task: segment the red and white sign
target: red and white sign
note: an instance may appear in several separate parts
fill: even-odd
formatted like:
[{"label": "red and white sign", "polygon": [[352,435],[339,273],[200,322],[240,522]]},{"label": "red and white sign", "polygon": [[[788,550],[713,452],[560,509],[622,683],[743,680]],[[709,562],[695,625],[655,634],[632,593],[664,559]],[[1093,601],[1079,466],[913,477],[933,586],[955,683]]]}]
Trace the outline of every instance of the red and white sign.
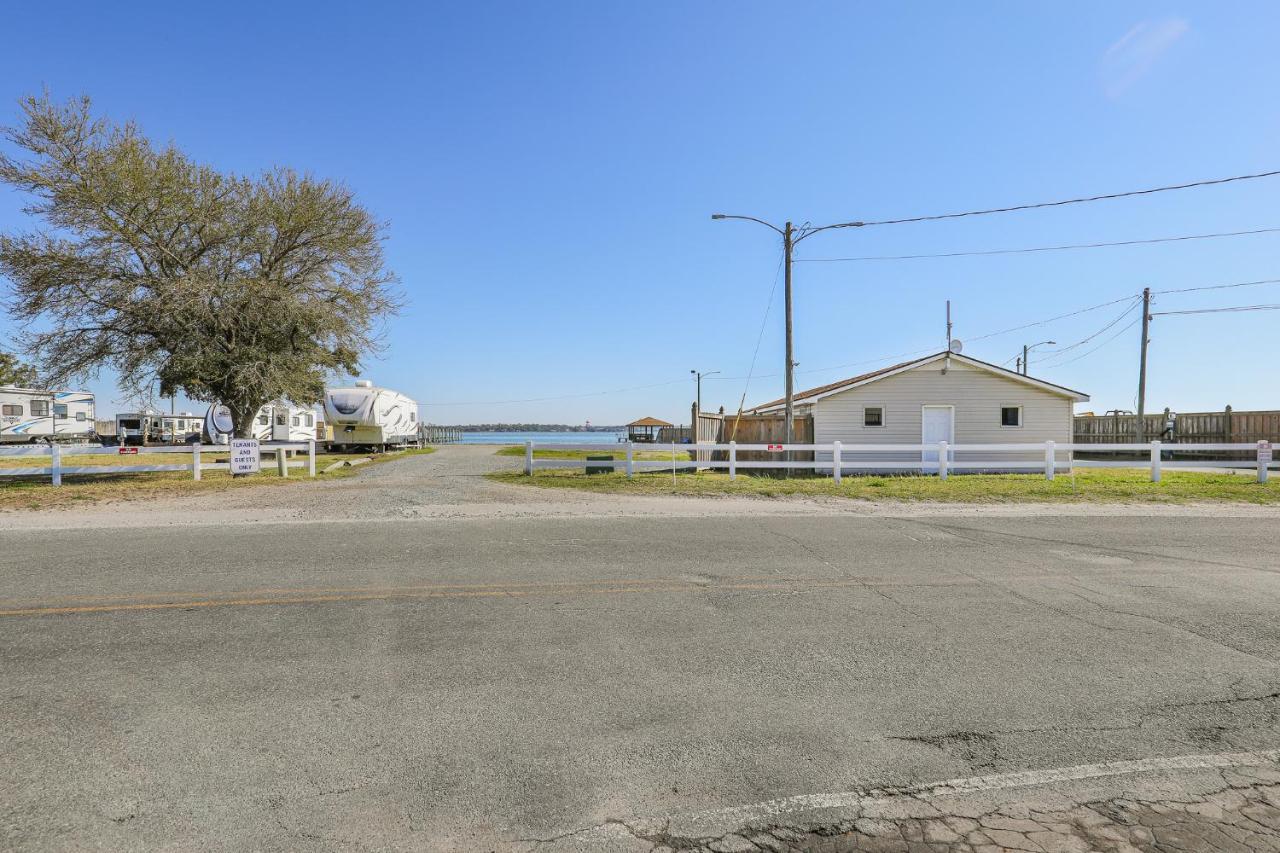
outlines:
[{"label": "red and white sign", "polygon": [[783,444],[768,444],[767,448],[769,452],[783,452]]},{"label": "red and white sign", "polygon": [[126,447],[122,446],[118,448],[118,455],[136,455],[139,451],[139,447]]},{"label": "red and white sign", "polygon": [[1257,460],[1261,463],[1271,463],[1273,459],[1273,447],[1271,442],[1267,441],[1260,441],[1258,444],[1258,453]]}]

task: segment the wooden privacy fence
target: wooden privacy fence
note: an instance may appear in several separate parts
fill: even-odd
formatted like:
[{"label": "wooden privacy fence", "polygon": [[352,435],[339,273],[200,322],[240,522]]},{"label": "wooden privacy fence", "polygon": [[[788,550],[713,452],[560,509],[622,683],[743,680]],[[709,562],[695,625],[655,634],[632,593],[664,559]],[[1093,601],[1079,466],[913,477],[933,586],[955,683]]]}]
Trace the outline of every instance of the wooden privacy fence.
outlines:
[{"label": "wooden privacy fence", "polygon": [[[1144,415],[1144,438],[1159,438],[1167,444],[1208,443],[1252,443],[1262,440],[1280,443],[1280,410],[1235,411],[1229,406],[1222,411],[1211,412],[1174,413],[1172,431],[1167,431],[1170,412]],[[1133,441],[1137,435],[1137,416],[1130,414],[1104,414],[1075,416],[1073,440],[1075,444],[1112,444]]]},{"label": "wooden privacy fence", "polygon": [[[742,415],[698,412],[694,406],[694,423],[698,426],[694,442],[699,445],[736,443],[740,445],[768,445],[786,442],[785,418],[782,414]],[[807,444],[813,442],[813,420],[811,416],[798,416],[793,419],[794,444]],[[697,453],[697,460],[725,461],[727,451],[700,447]],[[739,458],[745,461],[768,461],[769,451],[747,450],[739,446]],[[795,461],[810,461],[814,460],[813,451],[797,451],[792,454]]]},{"label": "wooden privacy fence", "polygon": [[[669,444],[671,459],[635,459],[633,442],[623,444],[625,458],[620,461],[607,454],[618,451],[618,445],[542,445],[559,450],[597,451],[603,454],[589,459],[537,458],[535,442],[526,442],[524,474],[532,476],[537,468],[576,468],[624,470],[629,479],[637,470],[657,472],[707,468],[727,470],[730,480],[736,479],[738,469],[795,469],[829,473],[838,484],[844,472],[905,472],[936,475],[945,480],[951,472],[1016,471],[1042,471],[1047,480],[1053,480],[1058,472],[1068,472],[1074,467],[1149,467],[1152,482],[1160,482],[1164,467],[1256,468],[1258,483],[1267,483],[1270,468],[1277,466],[1271,442],[1187,444],[1181,448],[1212,454],[1214,458],[1176,461],[1164,458],[1170,447],[1157,440],[1149,443],[1129,443],[1106,446],[1044,443],[958,444],[943,442],[924,444],[844,444],[838,441],[828,444],[740,444],[734,442],[700,445],[696,452],[675,443]],[[1145,454],[1144,464],[1128,460],[1082,460],[1071,456],[1081,449]],[[894,456],[905,452],[919,455],[919,461],[906,462]],[[786,460],[786,454],[809,453],[810,461]],[[660,445],[644,444],[641,449],[648,453],[661,449]],[[695,459],[705,451],[725,458]],[[1252,453],[1254,458],[1247,462],[1230,456]],[[832,454],[829,459],[813,459],[815,452]],[[764,455],[769,458],[743,458],[745,454]],[[873,458],[877,453],[890,457],[881,461]],[[843,454],[848,453],[857,459],[853,461]]]},{"label": "wooden privacy fence", "polygon": [[[187,445],[138,448],[108,448],[97,445],[63,447],[55,442],[45,446],[0,447],[0,457],[46,457],[48,463],[32,467],[0,467],[0,477],[31,476],[50,476],[52,485],[61,487],[63,475],[105,475],[154,472],[191,471],[194,480],[201,480],[201,471],[230,468],[229,462],[204,462],[205,454],[229,454],[230,448],[225,445],[203,445],[197,442]],[[259,449],[261,454],[274,454],[277,468],[281,477],[287,477],[289,468],[306,467],[310,477],[316,477],[316,441],[290,443],[262,444]],[[87,465],[64,464],[64,457],[116,454],[126,458],[140,452],[144,454],[162,453],[177,454],[190,454],[191,460],[172,464],[132,465],[99,464]],[[304,452],[308,455],[306,461],[290,461],[289,453]]]}]

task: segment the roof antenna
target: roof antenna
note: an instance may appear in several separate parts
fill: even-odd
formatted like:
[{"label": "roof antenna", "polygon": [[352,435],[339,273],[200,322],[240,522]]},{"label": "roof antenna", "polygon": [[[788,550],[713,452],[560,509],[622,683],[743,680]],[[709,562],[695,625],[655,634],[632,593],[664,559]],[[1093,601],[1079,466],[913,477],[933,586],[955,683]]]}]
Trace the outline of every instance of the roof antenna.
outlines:
[{"label": "roof antenna", "polygon": [[941,373],[945,375],[950,365],[950,359],[952,335],[951,304],[949,298],[946,302],[946,332],[947,344],[946,355],[944,359],[944,365]]}]

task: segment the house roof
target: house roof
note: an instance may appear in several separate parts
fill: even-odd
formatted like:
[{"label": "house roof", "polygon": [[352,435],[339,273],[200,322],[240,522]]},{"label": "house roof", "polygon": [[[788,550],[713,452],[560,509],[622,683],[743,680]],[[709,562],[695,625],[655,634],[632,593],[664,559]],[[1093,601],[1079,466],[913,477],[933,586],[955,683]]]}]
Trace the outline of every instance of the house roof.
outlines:
[{"label": "house roof", "polygon": [[669,427],[673,424],[651,417],[645,417],[627,424],[628,427],[644,427],[648,426],[655,427]]},{"label": "house roof", "polygon": [[[806,390],[793,394],[793,402],[811,402],[826,396],[928,364],[948,356],[953,359],[988,371],[1006,378],[1024,383],[1083,402],[1090,398],[1087,394],[1013,371],[971,357],[945,351],[940,352]],[[761,411],[785,406],[785,397],[755,407],[749,411]]]}]

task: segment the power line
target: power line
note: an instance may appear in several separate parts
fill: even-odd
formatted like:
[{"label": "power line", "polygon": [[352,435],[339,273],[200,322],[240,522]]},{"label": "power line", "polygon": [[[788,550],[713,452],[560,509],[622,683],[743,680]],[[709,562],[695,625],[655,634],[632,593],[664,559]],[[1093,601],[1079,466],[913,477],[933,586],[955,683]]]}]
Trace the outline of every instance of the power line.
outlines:
[{"label": "power line", "polygon": [[986,339],[1043,325],[1087,313],[1131,300],[1134,296],[1127,296],[1122,298],[1103,303],[1043,320],[1015,327],[968,338],[969,342]]},{"label": "power line", "polygon": [[1253,235],[1280,232],[1280,226],[1250,230],[1119,241],[1072,244],[1004,249],[948,252],[944,253],[820,258],[796,258],[797,263],[817,263],[908,260],[1019,254],[1165,243]]},{"label": "power line", "polygon": [[1141,297],[1134,297],[1132,303],[1110,322],[1094,333],[1083,339],[1067,346],[1045,352],[1042,358],[1036,360],[1037,364],[1050,361],[1087,343],[1101,335],[1117,324],[1138,307],[1141,301]]},{"label": "power line", "polygon": [[1255,281],[1207,286],[1195,287],[1176,289],[1152,291],[1153,294],[1171,294],[1201,291],[1226,289],[1273,284],[1280,283],[1280,279],[1269,279]]},{"label": "power line", "polygon": [[1170,191],[1217,185],[1240,181],[1270,177],[1280,175],[1280,169],[1263,172],[1137,190],[1066,199],[1057,201],[1023,204],[997,208],[873,221],[855,221],[831,225],[814,231],[832,228],[865,227],[945,220],[984,215],[1054,207],[1144,195]]},{"label": "power line", "polygon": [[1152,312],[1152,316],[1180,315],[1233,312],[1242,312],[1276,310],[1280,310],[1280,304],[1262,304],[1258,305],[1182,310],[1158,312]]},{"label": "power line", "polygon": [[1080,360],[1094,353],[1103,348],[1118,338],[1140,321],[1142,317],[1138,317],[1119,330],[1116,334],[1110,337],[1095,347],[1071,359],[1052,365],[1052,367],[1059,368]]}]

